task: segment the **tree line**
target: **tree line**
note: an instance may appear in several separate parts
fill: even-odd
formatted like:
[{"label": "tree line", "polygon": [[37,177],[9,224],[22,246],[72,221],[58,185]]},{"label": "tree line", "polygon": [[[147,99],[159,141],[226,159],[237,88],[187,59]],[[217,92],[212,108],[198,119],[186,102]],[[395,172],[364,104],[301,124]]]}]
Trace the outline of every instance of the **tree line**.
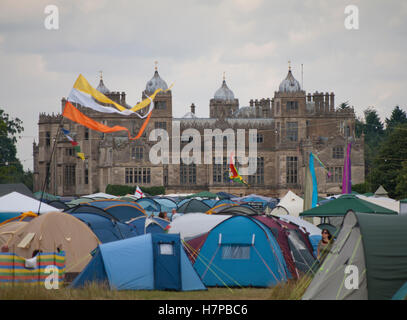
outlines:
[{"label": "tree line", "polygon": [[365,183],[354,185],[353,190],[360,193],[375,192],[380,185],[384,187],[392,198],[401,199],[407,198],[407,113],[397,105],[392,111],[391,116],[382,122],[376,110],[372,107],[367,108],[364,112],[364,119],[357,119],[356,124],[356,136],[364,136]]}]

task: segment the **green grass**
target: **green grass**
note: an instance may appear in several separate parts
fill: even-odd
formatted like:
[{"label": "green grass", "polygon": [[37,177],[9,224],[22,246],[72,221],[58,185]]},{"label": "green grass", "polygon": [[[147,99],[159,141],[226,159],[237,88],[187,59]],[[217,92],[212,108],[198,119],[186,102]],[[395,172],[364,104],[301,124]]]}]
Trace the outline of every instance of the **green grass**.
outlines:
[{"label": "green grass", "polygon": [[181,292],[165,291],[123,291],[111,290],[102,285],[90,285],[80,289],[72,289],[64,287],[56,290],[47,290],[44,286],[30,285],[2,285],[0,288],[0,300],[268,300],[299,299],[304,290],[302,285],[303,281],[290,281],[287,283],[270,288],[210,288],[206,291]]}]

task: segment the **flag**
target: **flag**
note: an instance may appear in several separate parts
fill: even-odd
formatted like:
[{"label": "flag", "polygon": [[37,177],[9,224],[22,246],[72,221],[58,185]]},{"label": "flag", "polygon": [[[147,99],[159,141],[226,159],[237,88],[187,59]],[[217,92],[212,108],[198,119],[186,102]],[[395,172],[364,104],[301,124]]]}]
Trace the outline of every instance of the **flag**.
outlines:
[{"label": "flag", "polygon": [[243,179],[238,172],[238,171],[234,164],[233,157],[233,153],[231,153],[230,160],[229,168],[230,170],[230,174],[229,178],[234,181],[244,184],[249,187],[249,186],[246,181],[243,180]]},{"label": "flag", "polygon": [[342,186],[342,194],[349,194],[352,192],[351,171],[351,143],[348,143],[347,148],[347,153],[346,157],[344,161],[343,177]]},{"label": "flag", "polygon": [[[152,112],[154,108],[154,97],[161,91],[167,91],[171,89],[172,85],[166,90],[158,89],[151,95],[130,109],[120,105],[103,94],[91,86],[85,78],[80,73],[67,99],[63,113],[63,116],[90,129],[101,132],[106,133],[121,131],[127,131],[130,140],[138,139],[143,133],[151,117]],[[136,114],[140,119],[145,119],[138,133],[135,137],[131,137],[130,132],[127,128],[120,126],[109,127],[90,118],[78,110],[73,104],[77,104],[103,113],[116,113],[127,116]],[[148,111],[143,115],[136,112],[148,106],[150,106]],[[113,106],[113,107],[102,105],[103,104],[108,104]]]},{"label": "flag", "polygon": [[304,198],[303,209],[304,211],[313,208],[317,206],[318,200],[318,188],[316,175],[314,163],[314,159],[318,161],[318,162],[327,172],[327,176],[330,177],[331,175],[330,171],[326,167],[322,162],[317,155],[315,155],[310,151],[309,159],[309,163],[306,169],[305,173],[304,194]]},{"label": "flag", "polygon": [[74,146],[74,149],[76,153],[76,156],[83,160],[85,160],[85,156],[83,152],[82,154],[80,147],[76,141],[70,136],[70,131],[66,129],[63,128],[61,129],[67,139],[71,142],[72,146]]},{"label": "flag", "polygon": [[136,196],[139,198],[143,198],[144,196],[144,194],[138,185],[137,187],[134,194]]}]

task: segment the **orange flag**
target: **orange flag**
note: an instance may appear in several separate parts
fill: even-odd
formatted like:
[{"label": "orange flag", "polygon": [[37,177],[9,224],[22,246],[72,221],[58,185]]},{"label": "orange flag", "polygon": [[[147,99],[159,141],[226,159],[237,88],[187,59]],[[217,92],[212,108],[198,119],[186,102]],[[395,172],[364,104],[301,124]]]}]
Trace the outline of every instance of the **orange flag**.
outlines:
[{"label": "orange flag", "polygon": [[82,113],[76,108],[68,101],[67,101],[63,112],[63,116],[90,129],[104,133],[108,133],[120,131],[127,131],[130,140],[135,140],[141,137],[151,117],[152,112],[150,112],[143,124],[138,133],[135,137],[131,137],[130,132],[127,128],[120,126],[109,127],[90,118]]}]

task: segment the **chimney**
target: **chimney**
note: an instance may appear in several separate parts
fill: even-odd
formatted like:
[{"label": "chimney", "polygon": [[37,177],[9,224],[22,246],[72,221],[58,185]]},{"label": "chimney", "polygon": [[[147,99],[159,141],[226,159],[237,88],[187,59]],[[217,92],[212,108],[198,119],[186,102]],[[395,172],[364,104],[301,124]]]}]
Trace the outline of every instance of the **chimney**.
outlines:
[{"label": "chimney", "polygon": [[193,102],[190,107],[191,109],[191,113],[194,114],[195,114],[195,106]]}]

